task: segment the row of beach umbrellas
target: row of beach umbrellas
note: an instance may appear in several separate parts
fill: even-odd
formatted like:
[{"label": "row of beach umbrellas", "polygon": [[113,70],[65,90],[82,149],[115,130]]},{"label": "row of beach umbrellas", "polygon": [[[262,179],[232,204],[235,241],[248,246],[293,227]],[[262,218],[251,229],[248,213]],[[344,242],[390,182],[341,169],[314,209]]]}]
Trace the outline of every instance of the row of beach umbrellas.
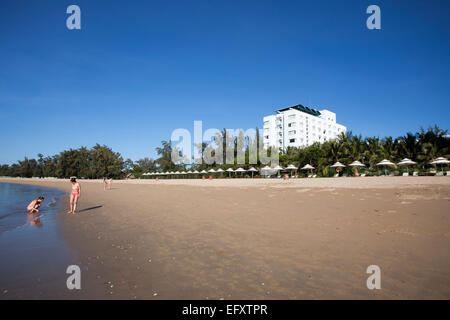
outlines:
[{"label": "row of beach umbrellas", "polygon": [[[225,170],[221,169],[222,168],[216,169],[211,169],[207,171],[206,170],[198,171],[197,170],[191,171],[181,171],[172,172],[174,171],[168,172],[170,171],[164,172],[151,172],[142,174],[145,176],[153,176],[176,175],[182,175],[197,174],[220,173],[228,172],[231,176],[231,173],[239,173],[250,172],[252,176],[255,172],[259,172],[259,170],[253,167],[247,169],[239,168],[235,169],[229,168]],[[289,165],[288,167],[284,168],[278,165],[274,168],[267,166],[261,168],[261,171],[268,171],[268,170],[277,172],[283,170],[297,170],[298,168],[293,165]],[[315,168],[308,164],[301,168],[301,170],[311,170]]]},{"label": "row of beach umbrellas", "polygon": [[[385,167],[385,175],[387,172],[387,167],[396,165],[401,166],[405,166],[408,173],[408,166],[414,165],[418,163],[417,162],[410,160],[412,159],[405,158],[396,164],[386,159],[384,159],[375,165]],[[431,162],[430,163],[430,164],[435,165],[446,165],[450,164],[450,160],[447,159],[442,157],[438,157],[438,158]],[[358,161],[355,161],[348,165],[350,166],[361,167],[365,167],[365,165]],[[337,162],[331,166],[336,168],[339,167],[344,167],[346,166],[339,162]]]},{"label": "row of beach umbrellas", "polygon": [[[239,173],[250,172],[252,176],[256,172],[260,172],[256,168],[252,167],[248,169],[239,168],[235,169],[229,168],[225,170],[221,169],[222,168],[198,171],[196,170],[192,171],[160,172],[152,172],[142,174],[145,176],[153,176],[176,175],[204,174],[213,173],[221,173],[228,172],[231,177],[231,173]],[[396,165],[401,166],[405,166],[408,172],[408,166],[417,164],[418,163],[407,158],[405,158],[396,164],[386,159],[383,160],[376,164],[378,166],[383,166],[385,169],[385,174],[387,174],[387,167]],[[285,168],[278,165],[274,167],[264,166],[266,167],[261,168],[261,172],[277,172],[284,170],[298,170],[298,167],[291,164]],[[440,157],[429,163],[435,165],[446,165],[450,164],[450,160]],[[365,167],[365,165],[359,161],[354,161],[348,165],[354,167]],[[337,162],[329,167],[336,168],[343,168],[347,166],[339,162]],[[307,164],[299,170],[309,170],[311,171],[315,169],[311,164]]]}]

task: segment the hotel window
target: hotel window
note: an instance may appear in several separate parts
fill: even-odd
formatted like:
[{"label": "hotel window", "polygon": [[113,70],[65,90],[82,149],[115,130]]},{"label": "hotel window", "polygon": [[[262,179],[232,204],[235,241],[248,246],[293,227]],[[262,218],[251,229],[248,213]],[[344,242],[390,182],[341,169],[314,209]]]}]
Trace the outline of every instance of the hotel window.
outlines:
[{"label": "hotel window", "polygon": [[292,130],[288,132],[289,135],[293,135],[296,134],[296,130]]},{"label": "hotel window", "polygon": [[294,122],[290,123],[289,122],[288,127],[295,127],[296,123]]},{"label": "hotel window", "polygon": [[288,141],[291,143],[295,143],[295,138],[291,139]]},{"label": "hotel window", "polygon": [[268,134],[266,137],[265,135],[265,139],[269,139],[269,138]]},{"label": "hotel window", "polygon": [[295,118],[295,114],[294,115],[290,115],[289,114],[288,119],[294,119]]},{"label": "hotel window", "polygon": [[264,125],[268,125],[269,123],[269,121],[265,121],[264,124]]}]

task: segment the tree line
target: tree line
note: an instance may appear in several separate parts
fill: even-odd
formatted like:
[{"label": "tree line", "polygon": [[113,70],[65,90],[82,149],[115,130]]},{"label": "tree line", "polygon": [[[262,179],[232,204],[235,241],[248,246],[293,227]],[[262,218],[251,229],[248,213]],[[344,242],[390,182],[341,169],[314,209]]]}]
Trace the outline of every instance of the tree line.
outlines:
[{"label": "tree line", "polygon": [[11,165],[4,165],[0,166],[0,176],[25,177],[46,177],[67,178],[71,176],[84,177],[82,178],[94,179],[104,177],[121,177],[123,174],[124,161],[120,154],[111,150],[109,147],[97,144],[90,149],[83,147],[76,149],[65,150],[56,155],[44,157],[44,154],[39,154],[37,159],[30,159],[26,157],[23,160]]},{"label": "tree line", "polygon": [[[39,153],[37,159],[26,158],[11,165],[0,165],[0,176],[25,177],[48,177],[67,178],[71,176],[92,179],[105,177],[122,178],[132,175],[137,178],[141,177],[145,172],[165,172],[169,171],[206,170],[220,167],[224,169],[231,167],[235,169],[241,166],[247,169],[252,166],[257,167],[262,166],[258,158],[254,164],[249,164],[249,157],[250,149],[259,146],[260,133],[257,128],[255,137],[229,137],[225,128],[220,134],[223,138],[223,145],[211,152],[224,152],[224,160],[227,145],[231,144],[234,156],[234,164],[212,163],[208,164],[204,161],[188,165],[172,161],[172,155],[173,147],[170,141],[162,141],[160,146],[156,148],[157,159],[145,158],[134,161],[130,159],[124,160],[119,153],[106,146],[97,144],[90,149],[84,147],[62,151],[57,155],[45,157]],[[394,162],[398,162],[404,158],[408,158],[418,163],[418,167],[424,169],[429,167],[429,162],[440,156],[450,157],[450,141],[447,131],[435,126],[427,129],[420,128],[418,132],[404,135],[396,138],[362,137],[351,132],[343,133],[336,139],[312,145],[304,148],[289,147],[279,154],[279,162],[281,166],[293,165],[300,167],[308,163],[315,167],[318,176],[331,176],[334,172],[330,166],[337,161],[347,164],[356,160],[360,161],[370,170],[377,170],[376,164],[383,159],[388,159]],[[244,152],[246,165],[237,164],[237,148],[239,140],[245,139]],[[210,145],[205,142],[195,146],[202,156]],[[269,148],[268,153],[279,152],[273,148]],[[350,174],[350,167],[344,169]]]}]

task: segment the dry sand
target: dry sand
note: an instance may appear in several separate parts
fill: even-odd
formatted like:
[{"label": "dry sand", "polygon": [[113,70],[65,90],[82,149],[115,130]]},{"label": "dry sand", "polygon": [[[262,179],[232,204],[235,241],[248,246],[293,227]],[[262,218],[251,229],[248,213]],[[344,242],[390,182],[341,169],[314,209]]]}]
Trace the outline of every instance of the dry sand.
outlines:
[{"label": "dry sand", "polygon": [[[82,290],[68,293],[68,298],[163,299],[413,299],[450,299],[450,177],[366,177],[358,178],[301,179],[287,181],[268,179],[178,180],[113,181],[112,190],[104,191],[102,181],[80,181],[83,191],[79,204],[80,212],[75,215],[67,214],[67,197],[61,214],[64,233],[82,271]],[[69,181],[28,179],[0,179],[0,182],[14,182],[40,185],[70,190]],[[366,286],[366,267],[374,264],[381,268],[381,290],[368,290]]]}]

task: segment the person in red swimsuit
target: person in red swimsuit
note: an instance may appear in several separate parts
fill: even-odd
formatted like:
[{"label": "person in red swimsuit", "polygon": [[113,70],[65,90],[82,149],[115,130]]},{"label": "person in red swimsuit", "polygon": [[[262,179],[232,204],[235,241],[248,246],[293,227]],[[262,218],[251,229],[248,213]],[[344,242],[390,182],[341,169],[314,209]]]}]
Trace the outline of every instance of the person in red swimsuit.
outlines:
[{"label": "person in red swimsuit", "polygon": [[75,213],[78,200],[81,195],[81,188],[80,184],[76,181],[76,177],[71,177],[70,179],[72,186],[72,188],[70,196],[70,210],[68,213],[76,214]]}]

